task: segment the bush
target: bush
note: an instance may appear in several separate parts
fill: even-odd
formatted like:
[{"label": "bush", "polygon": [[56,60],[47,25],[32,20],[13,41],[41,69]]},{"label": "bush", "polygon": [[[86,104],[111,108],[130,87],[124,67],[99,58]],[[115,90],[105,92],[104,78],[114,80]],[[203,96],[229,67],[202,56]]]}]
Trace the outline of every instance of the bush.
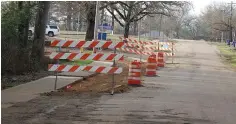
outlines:
[{"label": "bush", "polygon": [[[25,14],[28,12],[29,8],[23,8],[19,9],[19,2],[7,2],[9,3],[4,3],[4,7],[1,8],[2,12],[1,21],[2,39],[2,55],[1,59],[2,63],[2,73],[3,75],[8,74],[18,74],[26,72],[31,71],[30,57],[31,45],[32,44],[29,44],[27,40],[28,36],[28,32],[26,32],[25,31],[26,27],[28,31],[28,26],[24,23],[29,19],[30,13]],[[25,39],[24,41],[25,37],[26,36],[26,41]],[[25,34],[27,33],[27,37]]]}]

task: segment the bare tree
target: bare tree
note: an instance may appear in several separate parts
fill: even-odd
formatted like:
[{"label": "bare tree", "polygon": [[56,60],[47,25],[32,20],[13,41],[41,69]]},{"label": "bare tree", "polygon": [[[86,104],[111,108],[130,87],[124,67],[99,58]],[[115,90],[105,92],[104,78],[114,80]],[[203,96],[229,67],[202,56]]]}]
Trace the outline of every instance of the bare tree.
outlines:
[{"label": "bare tree", "polygon": [[[133,22],[135,22],[145,17],[146,16],[152,16],[156,14],[160,14],[168,16],[171,16],[173,11],[179,11],[179,9],[187,2],[179,2],[161,1],[157,1],[151,2],[145,1],[118,1],[117,4],[113,4],[106,7],[107,10],[122,27],[124,27],[124,37],[128,37],[129,33],[130,24]],[[115,3],[113,2],[105,2],[108,4]],[[114,11],[114,12],[112,11],[113,9]],[[120,17],[121,19],[121,20],[119,19]]]},{"label": "bare tree", "polygon": [[[66,19],[64,20],[66,24],[66,30],[76,30],[76,26],[75,26],[78,21],[78,17],[79,15],[79,19],[78,28],[81,29],[82,27],[82,21],[86,20],[85,13],[85,8],[84,3],[85,5],[86,1],[85,2],[79,1],[53,1],[52,4],[51,11],[51,15],[52,13],[61,17],[66,17]],[[73,28],[72,26],[73,23]]]}]

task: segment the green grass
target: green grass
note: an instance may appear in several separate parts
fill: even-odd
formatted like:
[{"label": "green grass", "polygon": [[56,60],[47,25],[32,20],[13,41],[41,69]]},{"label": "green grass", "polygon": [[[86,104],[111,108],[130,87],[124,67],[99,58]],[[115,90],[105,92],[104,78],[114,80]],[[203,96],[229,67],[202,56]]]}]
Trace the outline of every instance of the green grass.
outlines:
[{"label": "green grass", "polygon": [[87,65],[93,62],[93,60],[76,60],[72,61],[66,60],[60,60],[60,64],[64,64],[75,65]]},{"label": "green grass", "polygon": [[229,63],[234,67],[236,67],[236,49],[233,49],[228,46],[224,43],[218,43],[218,45],[217,45],[222,55],[225,57],[227,62]]}]

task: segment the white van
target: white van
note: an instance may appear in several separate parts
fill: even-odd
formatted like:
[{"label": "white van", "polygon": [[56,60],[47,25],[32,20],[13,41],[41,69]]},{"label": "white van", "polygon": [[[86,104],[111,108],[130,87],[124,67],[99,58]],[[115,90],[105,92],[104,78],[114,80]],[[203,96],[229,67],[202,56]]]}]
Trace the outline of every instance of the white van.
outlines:
[{"label": "white van", "polygon": [[[45,35],[49,35],[47,36],[52,37],[60,34],[60,31],[58,26],[56,25],[46,25],[46,28]],[[34,27],[30,27],[32,28],[29,28],[29,36],[32,36],[34,33]]]}]

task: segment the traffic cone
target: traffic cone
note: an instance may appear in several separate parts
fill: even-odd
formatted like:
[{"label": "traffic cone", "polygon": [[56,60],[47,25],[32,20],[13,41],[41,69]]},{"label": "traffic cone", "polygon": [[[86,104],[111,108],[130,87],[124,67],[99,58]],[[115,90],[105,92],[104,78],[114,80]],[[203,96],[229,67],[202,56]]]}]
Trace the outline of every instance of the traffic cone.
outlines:
[{"label": "traffic cone", "polygon": [[128,82],[129,85],[141,85],[141,64],[139,61],[138,63],[136,59],[135,61],[131,62],[131,63],[129,67]]},{"label": "traffic cone", "polygon": [[157,66],[156,62],[157,64],[156,59],[156,55],[151,55],[150,57],[149,55],[147,62],[146,71],[145,75],[148,76],[156,76],[157,75],[156,72]]},{"label": "traffic cone", "polygon": [[157,66],[160,67],[164,67],[165,64],[164,59],[164,52],[158,52],[157,61]]}]

